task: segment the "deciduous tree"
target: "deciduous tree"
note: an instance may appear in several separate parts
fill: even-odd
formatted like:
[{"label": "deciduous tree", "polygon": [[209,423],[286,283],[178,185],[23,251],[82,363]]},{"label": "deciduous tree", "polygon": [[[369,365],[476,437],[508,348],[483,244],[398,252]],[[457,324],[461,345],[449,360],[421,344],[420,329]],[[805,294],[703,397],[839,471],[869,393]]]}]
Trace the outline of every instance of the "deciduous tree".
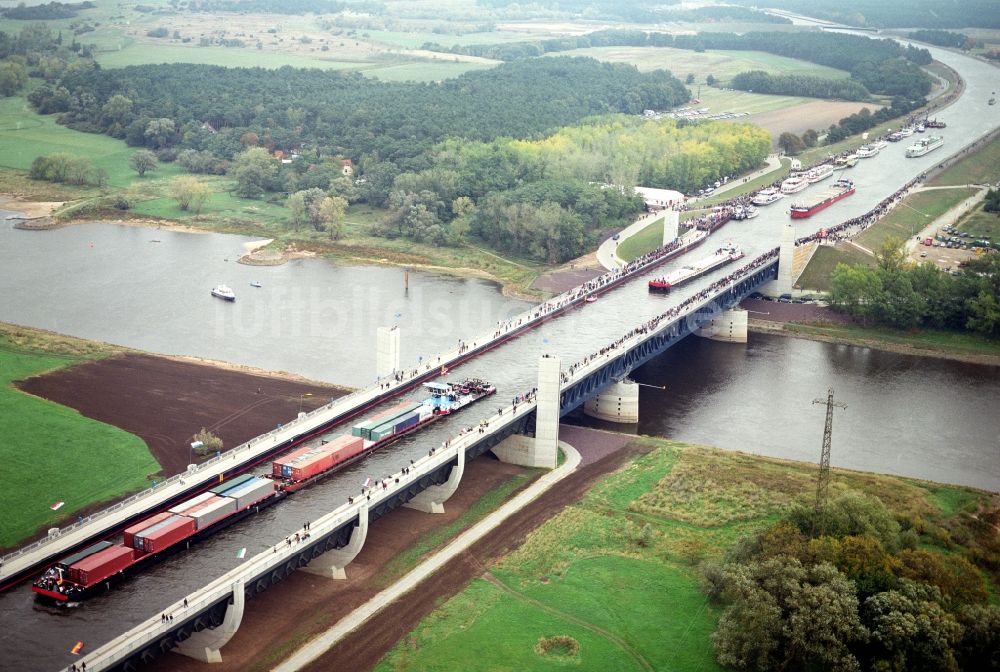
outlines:
[{"label": "deciduous tree", "polygon": [[155,154],[151,150],[139,149],[129,158],[129,165],[134,170],[142,177],[148,172],[157,168],[158,162]]},{"label": "deciduous tree", "polygon": [[170,189],[171,195],[177,202],[181,210],[186,211],[190,210],[198,214],[201,210],[210,193],[209,187],[196,177],[188,175],[175,178],[171,183]]}]

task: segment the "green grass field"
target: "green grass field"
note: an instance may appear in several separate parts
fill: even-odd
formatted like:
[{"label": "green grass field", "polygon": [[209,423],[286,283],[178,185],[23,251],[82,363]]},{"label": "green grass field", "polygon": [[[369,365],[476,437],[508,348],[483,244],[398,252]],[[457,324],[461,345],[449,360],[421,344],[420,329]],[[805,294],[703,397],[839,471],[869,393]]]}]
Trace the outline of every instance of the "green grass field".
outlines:
[{"label": "green grass field", "polygon": [[662,245],[664,224],[663,219],[658,219],[634,235],[621,242],[617,251],[618,257],[625,261],[630,261],[657,248]]},{"label": "green grass field", "polygon": [[467,33],[461,35],[441,34],[430,32],[410,31],[364,30],[358,32],[365,34],[370,41],[409,49],[419,49],[426,43],[436,43],[448,49],[454,45],[463,46],[485,44],[493,44],[533,40],[537,37],[529,34],[509,31],[502,31]]},{"label": "green grass field", "polygon": [[[33,111],[25,99],[18,97],[0,98],[0,167],[27,171],[37,156],[60,152],[64,152],[90,158],[96,167],[104,168],[108,174],[110,187],[124,188],[139,178],[128,166],[129,158],[136,150],[123,142],[104,135],[79,132],[57,124],[55,115],[42,116]],[[158,170],[148,174],[147,179],[160,178],[183,173],[181,168],[162,163]]]},{"label": "green grass field", "polygon": [[858,236],[857,243],[874,251],[885,238],[894,237],[901,240],[906,240],[939,217],[952,207],[974,194],[974,190],[962,188],[923,191],[911,194],[894,207],[892,211],[877,223]]},{"label": "green grass field", "polygon": [[176,63],[192,63],[214,65],[225,67],[256,67],[272,69],[288,66],[299,68],[314,68],[335,70],[354,69],[364,66],[366,62],[340,61],[323,57],[322,52],[317,52],[315,56],[260,51],[252,48],[192,47],[166,43],[162,44],[137,43],[117,51],[108,51],[97,54],[96,59],[103,68],[119,68],[134,65]]},{"label": "green grass field", "polygon": [[851,265],[862,264],[874,267],[875,261],[873,257],[850,245],[842,244],[835,247],[823,245],[818,248],[795,284],[799,287],[807,290],[830,291],[830,276],[838,264],[843,263]]},{"label": "green grass field", "polygon": [[[376,668],[380,672],[415,670],[646,670],[701,671],[718,670],[710,637],[720,613],[699,590],[697,564],[704,559],[721,557],[741,536],[772,522],[793,504],[810,504],[815,493],[815,465],[775,460],[645,437],[636,440],[652,449],[596,484],[586,495],[530,534],[521,547],[484,569],[480,577],[433,612],[387,654]],[[833,470],[831,497],[853,490],[878,495],[896,514],[925,519],[928,527],[987,502],[988,493],[888,476]],[[580,646],[575,654],[559,657],[536,650],[541,638],[570,637]]]},{"label": "green grass field", "polygon": [[946,169],[932,179],[928,181],[929,185],[935,186],[977,184],[996,184],[1000,179],[1000,138],[996,138],[974,153]]},{"label": "green grass field", "polygon": [[746,51],[710,50],[702,53],[683,49],[647,47],[593,47],[549,54],[555,56],[583,56],[605,61],[629,63],[634,65],[641,71],[664,69],[683,79],[688,74],[694,74],[697,82],[704,82],[706,77],[710,74],[725,82],[740,73],[752,70],[763,70],[770,73],[805,75],[833,79],[849,78],[849,72],[818,65],[809,62],[761,52]]},{"label": "green grass field", "polygon": [[384,81],[414,81],[425,82],[438,81],[457,77],[465,73],[492,68],[495,64],[475,62],[441,60],[439,61],[425,61],[405,63],[393,65],[380,65],[359,69],[365,76]]},{"label": "green grass field", "polygon": [[770,112],[783,109],[810,102],[815,102],[817,99],[792,96],[769,95],[733,90],[724,90],[712,87],[702,86],[699,95],[697,86],[692,86],[692,94],[697,96],[699,101],[696,105],[700,107],[707,107],[713,112],[744,112],[751,114]]},{"label": "green grass field", "polygon": [[994,242],[1000,242],[1000,216],[996,213],[990,213],[985,211],[981,203],[976,209],[969,213],[961,220],[958,228],[962,231],[967,232],[978,238],[987,237]]},{"label": "green grass field", "polygon": [[[140,438],[108,425],[83,417],[74,410],[21,392],[12,385],[14,381],[75,364],[100,355],[50,353],[15,343],[7,334],[0,334],[0,437],[0,458],[5,466],[0,477],[0,547],[10,548],[39,530],[74,520],[75,511],[148,486],[147,475],[158,472],[160,468]],[[62,500],[66,504],[56,512],[49,506]]]}]

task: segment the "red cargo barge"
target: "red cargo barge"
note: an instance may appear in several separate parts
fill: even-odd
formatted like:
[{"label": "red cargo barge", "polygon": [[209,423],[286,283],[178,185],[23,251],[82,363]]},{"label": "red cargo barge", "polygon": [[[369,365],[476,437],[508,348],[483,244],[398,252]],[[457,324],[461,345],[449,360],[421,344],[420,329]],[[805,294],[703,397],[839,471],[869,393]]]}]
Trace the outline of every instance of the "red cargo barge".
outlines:
[{"label": "red cargo barge", "polygon": [[109,589],[126,578],[163,559],[274,503],[285,495],[270,480],[247,475],[223,483],[206,492],[178,504],[169,511],[156,514],[127,528],[120,543],[101,541],[59,561],[33,583],[32,589],[38,599],[58,604],[82,601]]},{"label": "red cargo barge", "polygon": [[273,461],[271,474],[261,477],[246,475],[235,478],[181,502],[167,511],[155,514],[125,529],[120,544],[102,541],[64,558],[35,581],[31,587],[39,599],[62,604],[81,601],[106,590],[131,575],[250,515],[324,476],[419,427],[458,410],[497,391],[494,386],[483,381],[470,379],[459,383],[424,383],[433,394],[422,402],[402,402],[355,426],[351,435],[344,435],[315,446],[301,448]]},{"label": "red cargo barge", "polygon": [[294,492],[382,447],[419,428],[496,392],[495,386],[484,381],[472,379],[457,383],[423,383],[432,394],[421,403],[407,402],[400,403],[353,427],[351,434],[342,435],[318,445],[302,448],[273,461],[270,477],[278,483],[278,488],[285,492]]},{"label": "red cargo barge", "polygon": [[823,210],[833,204],[855,193],[855,187],[853,181],[846,179],[838,179],[830,189],[825,191],[818,195],[815,201],[803,204],[792,204],[790,212],[792,218],[807,218]]}]

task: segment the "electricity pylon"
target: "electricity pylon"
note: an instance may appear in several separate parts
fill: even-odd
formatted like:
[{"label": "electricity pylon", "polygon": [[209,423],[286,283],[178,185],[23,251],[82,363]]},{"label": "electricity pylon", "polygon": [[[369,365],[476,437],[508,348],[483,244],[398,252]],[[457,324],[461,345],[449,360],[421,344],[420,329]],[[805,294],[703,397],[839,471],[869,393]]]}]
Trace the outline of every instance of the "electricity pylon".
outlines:
[{"label": "electricity pylon", "polygon": [[834,390],[830,388],[826,399],[818,398],[813,400],[812,404],[826,404],[826,416],[816,496],[815,508],[816,518],[821,518],[826,505],[827,493],[829,481],[832,432],[833,410],[835,406],[846,410],[847,405],[843,403],[834,401]]}]

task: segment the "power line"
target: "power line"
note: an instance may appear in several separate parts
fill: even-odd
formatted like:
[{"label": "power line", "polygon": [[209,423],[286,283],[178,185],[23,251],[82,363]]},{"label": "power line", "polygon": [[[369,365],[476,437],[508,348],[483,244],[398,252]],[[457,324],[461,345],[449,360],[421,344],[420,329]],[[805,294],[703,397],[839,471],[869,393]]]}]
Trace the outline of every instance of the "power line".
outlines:
[{"label": "power line", "polygon": [[815,534],[815,520],[821,520],[821,528],[818,532],[823,533],[823,514],[825,509],[830,475],[830,463],[832,435],[833,410],[835,406],[846,410],[847,405],[841,402],[834,402],[834,390],[829,387],[826,399],[820,398],[814,399],[812,404],[826,404],[826,415],[821,457],[817,485],[813,531]]}]

